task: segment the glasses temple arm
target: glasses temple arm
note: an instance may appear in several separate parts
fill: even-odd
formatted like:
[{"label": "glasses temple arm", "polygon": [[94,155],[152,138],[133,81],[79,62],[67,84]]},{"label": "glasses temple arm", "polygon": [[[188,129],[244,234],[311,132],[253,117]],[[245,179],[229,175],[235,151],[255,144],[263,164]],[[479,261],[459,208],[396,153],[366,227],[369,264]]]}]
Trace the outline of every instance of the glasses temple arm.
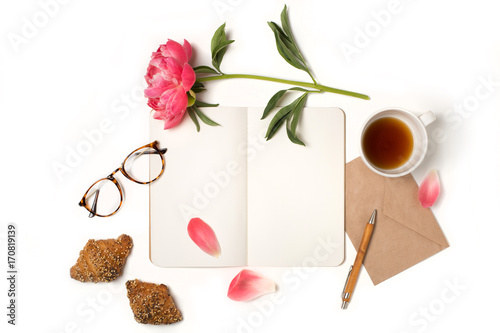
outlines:
[{"label": "glasses temple arm", "polygon": [[94,200],[89,214],[89,218],[92,218],[96,216],[97,203],[99,194],[100,193],[100,189],[97,189],[95,193]]}]

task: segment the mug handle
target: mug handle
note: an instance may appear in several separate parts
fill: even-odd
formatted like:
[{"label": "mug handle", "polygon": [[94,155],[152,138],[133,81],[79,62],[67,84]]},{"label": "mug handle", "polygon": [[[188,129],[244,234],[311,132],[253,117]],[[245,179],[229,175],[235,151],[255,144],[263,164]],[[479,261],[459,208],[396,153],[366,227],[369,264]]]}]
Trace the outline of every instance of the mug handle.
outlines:
[{"label": "mug handle", "polygon": [[431,112],[433,111],[429,111],[425,113],[418,116],[418,117],[425,127],[426,126],[427,126],[436,120],[436,116]]}]

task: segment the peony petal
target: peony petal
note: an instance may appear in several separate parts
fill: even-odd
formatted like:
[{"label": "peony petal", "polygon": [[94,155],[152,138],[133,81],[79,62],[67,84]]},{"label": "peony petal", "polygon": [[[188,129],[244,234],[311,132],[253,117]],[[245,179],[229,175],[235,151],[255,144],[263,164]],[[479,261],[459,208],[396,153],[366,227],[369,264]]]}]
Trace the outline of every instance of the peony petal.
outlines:
[{"label": "peony petal", "polygon": [[164,122],[165,120],[164,126],[164,130],[166,130],[174,127],[178,125],[181,121],[185,113],[186,112],[181,112],[183,113],[176,114],[172,116],[168,117],[165,117]]},{"label": "peony petal", "polygon": [[[147,104],[155,111],[155,115],[157,113],[162,113],[160,114],[166,113],[164,106],[159,102],[159,98],[149,98]],[[154,117],[155,119],[159,119],[160,118]]]},{"label": "peony petal", "polygon": [[164,65],[162,65],[162,69],[164,74],[173,79],[174,77],[177,81],[177,85],[181,84],[180,83],[184,64],[179,64],[175,59],[171,58],[167,58],[165,59],[164,60]]},{"label": "peony petal", "polygon": [[151,98],[157,98],[161,96],[167,91],[169,91],[176,88],[177,86],[173,83],[167,80],[160,74],[156,74],[150,81],[150,85],[146,88],[144,92],[146,97]]},{"label": "peony petal", "polygon": [[160,103],[164,105],[167,111],[170,115],[173,115],[181,113],[183,114],[186,110],[188,102],[187,96],[182,87],[177,88],[168,90],[163,93],[160,98]]},{"label": "peony petal", "polygon": [[160,72],[160,70],[158,67],[151,64],[150,64],[147,69],[147,74],[146,72],[145,78],[147,83],[150,84],[150,83],[154,76]]},{"label": "peony petal", "polygon": [[199,218],[194,218],[190,220],[187,228],[189,236],[194,242],[198,247],[206,253],[214,257],[219,257],[221,252],[220,246],[216,236],[212,228],[202,220]]},{"label": "peony petal", "polygon": [[160,111],[155,111],[153,115],[153,117],[154,119],[163,120],[165,119],[165,113]]},{"label": "peony petal", "polygon": [[246,301],[254,299],[262,295],[276,291],[276,286],[274,282],[270,279],[266,278],[255,272],[247,269],[243,269],[239,274],[235,276],[231,282],[229,288],[227,296],[234,301]]},{"label": "peony petal", "polygon": [[187,60],[188,62],[191,58],[192,54],[192,48],[189,42],[188,41],[184,39],[183,47],[184,47],[187,56]]},{"label": "peony petal", "polygon": [[195,82],[196,80],[196,75],[194,71],[191,66],[187,63],[184,66],[182,73],[182,85],[184,89],[185,92],[189,91]]},{"label": "peony petal", "polygon": [[437,171],[433,169],[428,172],[422,183],[419,188],[418,195],[419,199],[421,203],[422,207],[426,208],[430,207],[434,204],[438,197],[440,192],[440,184],[439,177]]},{"label": "peony petal", "polygon": [[175,41],[169,39],[166,44],[161,46],[161,51],[163,56],[167,58],[170,57],[174,58],[177,61],[181,64],[185,64],[188,60],[187,56],[186,51],[182,45]]}]

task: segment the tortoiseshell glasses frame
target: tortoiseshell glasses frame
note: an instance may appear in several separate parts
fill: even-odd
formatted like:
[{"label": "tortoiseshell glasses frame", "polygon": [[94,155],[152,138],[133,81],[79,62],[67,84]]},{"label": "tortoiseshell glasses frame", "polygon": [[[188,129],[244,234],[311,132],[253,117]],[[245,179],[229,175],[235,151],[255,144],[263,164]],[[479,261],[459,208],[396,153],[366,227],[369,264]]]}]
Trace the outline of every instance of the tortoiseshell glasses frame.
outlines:
[{"label": "tortoiseshell glasses frame", "polygon": [[[165,167],[165,163],[163,155],[167,150],[166,148],[160,149],[158,140],[138,148],[133,151],[127,156],[119,167],[106,177],[98,180],[91,185],[82,198],[79,203],[79,205],[85,208],[90,212],[89,217],[91,218],[95,216],[106,217],[113,215],[119,210],[123,202],[123,191],[120,185],[114,176],[116,173],[120,172],[128,179],[139,184],[149,184],[155,181],[163,174]],[[130,158],[142,155],[145,154],[158,154],[161,160],[161,170],[155,178],[146,182],[137,180],[127,172],[125,166]],[[97,202],[100,190],[100,187],[95,185],[106,180],[112,182],[118,189],[120,196],[120,201],[116,209],[108,214],[101,214],[97,213]],[[89,205],[88,198],[94,196],[92,205]],[[91,192],[91,191],[95,187],[97,188]]]}]

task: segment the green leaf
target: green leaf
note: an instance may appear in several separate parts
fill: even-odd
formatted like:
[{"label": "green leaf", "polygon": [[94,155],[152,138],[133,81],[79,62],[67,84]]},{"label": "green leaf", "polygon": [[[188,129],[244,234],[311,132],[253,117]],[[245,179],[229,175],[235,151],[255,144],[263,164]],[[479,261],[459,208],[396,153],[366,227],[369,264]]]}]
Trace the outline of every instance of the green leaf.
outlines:
[{"label": "green leaf", "polygon": [[216,70],[208,66],[200,66],[193,68],[193,69],[195,73],[198,73],[217,74],[219,74]]},{"label": "green leaf", "polygon": [[[293,48],[297,56],[304,64],[307,67],[305,60],[302,55],[297,45],[294,37],[290,27],[289,20],[287,12],[287,6],[285,5],[283,10],[281,14],[281,21],[284,33],[286,34],[288,38],[291,42]],[[308,74],[309,72],[309,68],[308,70]]]},{"label": "green leaf", "polygon": [[296,137],[296,131],[300,117],[304,107],[307,100],[308,93],[306,93],[302,95],[300,100],[295,107],[293,111],[293,119],[291,122],[290,130],[292,134]]},{"label": "green leaf", "polygon": [[289,63],[293,66],[297,68],[306,72],[308,72],[309,71],[307,67],[299,58],[299,57],[293,49],[286,45],[285,39],[281,38],[280,37],[277,41],[278,49],[281,54],[286,54],[287,58],[291,59],[290,60]]},{"label": "green leaf", "polygon": [[287,135],[291,142],[292,142],[299,145],[305,146],[304,142],[303,142],[293,133],[292,133],[291,129],[289,129],[290,124],[289,126],[290,118],[292,117],[288,117],[287,120],[287,125],[286,127],[287,131]]},{"label": "green leaf", "polygon": [[311,78],[316,85],[316,81],[313,76],[307,65],[307,64],[298,47],[293,36],[290,26],[287,11],[287,6],[285,5],[283,10],[281,13],[281,20],[282,28],[274,22],[268,22],[268,23],[275,35],[276,42],[278,51],[283,58],[291,65],[297,68],[306,72]]},{"label": "green leaf", "polygon": [[228,45],[234,42],[234,40],[224,40],[216,47],[215,52],[213,55],[212,62],[213,66],[217,69],[219,73],[222,73],[220,69],[220,66],[223,58],[227,50]]},{"label": "green leaf", "polygon": [[279,40],[285,44],[285,46],[290,45],[291,45],[291,42],[281,28],[274,22],[268,22],[268,24],[273,32],[275,36],[275,39],[278,47],[278,42]]},{"label": "green leaf", "polygon": [[216,30],[212,38],[211,43],[211,49],[212,55],[214,54],[214,50],[215,50],[217,46],[220,42],[222,35],[225,34],[225,27],[226,23],[224,23]]},{"label": "green leaf", "polygon": [[270,140],[286,119],[291,111],[294,105],[295,101],[290,104],[280,109],[270,122],[266,136],[265,136],[267,140]]},{"label": "green leaf", "polygon": [[295,87],[287,89],[278,91],[275,95],[272,96],[265,108],[262,116],[261,120],[266,118],[273,109],[274,109],[286,92],[292,90],[296,91],[311,92],[301,87]]},{"label": "green leaf", "polygon": [[307,99],[308,93],[306,92],[297,99],[294,105],[292,110],[287,118],[287,125],[286,123],[287,135],[288,137],[293,143],[305,146],[304,142],[299,139],[296,133],[297,125],[304,107]]},{"label": "green leaf", "polygon": [[195,93],[199,93],[204,91],[207,89],[205,89],[203,84],[199,82],[195,82],[191,88],[191,90]]},{"label": "green leaf", "polygon": [[281,22],[283,29],[284,33],[289,36],[292,40],[293,42],[293,39],[289,23],[287,12],[287,7],[285,4],[284,8],[281,13]]},{"label": "green leaf", "polygon": [[206,124],[210,126],[219,126],[221,125],[212,120],[203,113],[197,106],[193,106],[192,108],[193,108],[197,116]]},{"label": "green leaf", "polygon": [[213,57],[221,56],[220,55],[221,52],[225,52],[225,48],[230,44],[234,42],[234,40],[224,40],[219,43],[215,49],[214,54],[213,52]]},{"label": "green leaf", "polygon": [[284,89],[286,90],[281,90],[272,96],[265,108],[262,116],[261,119],[265,119],[270,112],[274,109],[279,101],[284,95],[288,90],[289,89]]},{"label": "green leaf", "polygon": [[305,61],[297,45],[291,30],[287,13],[287,7],[286,4],[281,14],[281,17],[282,29],[287,38],[290,42],[289,48],[292,49],[299,59],[305,64]]},{"label": "green leaf", "polygon": [[217,29],[212,38],[211,42],[212,64],[215,68],[217,72],[221,74],[220,66],[223,58],[227,50],[228,45],[234,42],[234,40],[227,40],[225,30],[225,22]]},{"label": "green leaf", "polygon": [[220,105],[218,104],[212,104],[200,101],[201,100],[196,100],[195,102],[195,106],[200,107],[216,107]]},{"label": "green leaf", "polygon": [[303,94],[288,105],[280,109],[273,119],[272,119],[267,131],[266,136],[267,141],[272,138],[272,137],[283,123],[287,119],[287,134],[291,141],[297,144],[305,145],[296,135],[296,130],[298,122],[300,118],[301,113],[305,105],[307,98],[309,92],[306,92]]},{"label": "green leaf", "polygon": [[286,43],[288,45],[292,43],[292,42],[283,30],[279,25],[272,21],[267,24],[271,27],[272,31],[282,38]]},{"label": "green leaf", "polygon": [[305,62],[297,46],[292,33],[290,27],[286,10],[286,4],[281,14],[281,18],[282,28],[277,25],[277,24],[273,22],[275,24],[283,42],[289,50],[291,50],[295,56],[299,59],[305,64]]},{"label": "green leaf", "polygon": [[200,130],[200,125],[196,116],[192,108],[188,108],[187,110],[190,117],[194,123],[196,127],[198,133]]},{"label": "green leaf", "polygon": [[292,66],[304,71],[309,72],[308,68],[304,65],[300,59],[300,55],[298,54],[296,49],[290,42],[285,35],[281,35],[279,27],[273,22],[268,23],[271,27],[275,35],[275,38],[278,51],[283,58]]}]

